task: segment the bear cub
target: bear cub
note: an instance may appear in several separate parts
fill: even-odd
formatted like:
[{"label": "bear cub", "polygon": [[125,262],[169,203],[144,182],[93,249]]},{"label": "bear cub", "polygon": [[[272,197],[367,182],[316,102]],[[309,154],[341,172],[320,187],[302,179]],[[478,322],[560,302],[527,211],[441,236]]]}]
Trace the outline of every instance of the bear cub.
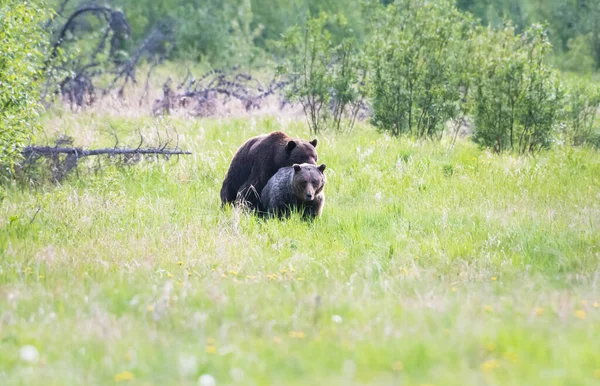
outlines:
[{"label": "bear cub", "polygon": [[326,167],[325,163],[318,166],[312,164],[304,163],[302,164],[294,164],[293,166],[280,168],[276,174],[269,179],[261,194],[261,211],[265,214],[278,217],[288,217],[292,209],[296,208],[302,213],[304,218],[311,219],[321,215],[325,200],[324,191],[326,180],[324,173]]}]

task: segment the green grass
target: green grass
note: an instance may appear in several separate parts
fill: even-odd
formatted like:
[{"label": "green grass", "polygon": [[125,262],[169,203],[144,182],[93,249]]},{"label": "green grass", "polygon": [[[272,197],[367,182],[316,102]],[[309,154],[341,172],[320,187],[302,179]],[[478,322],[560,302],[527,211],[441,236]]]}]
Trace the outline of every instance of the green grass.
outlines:
[{"label": "green grass", "polygon": [[[138,127],[148,138],[156,137],[156,128],[177,127],[181,146],[195,154],[166,162],[144,162],[123,169],[105,162],[100,172],[88,172],[84,166],[60,185],[8,186],[0,208],[0,385],[110,385],[124,377],[136,385],[196,385],[201,374],[212,374],[219,385],[506,385],[594,385],[600,383],[600,266],[600,154],[586,149],[559,148],[533,157],[496,156],[462,141],[450,152],[448,144],[389,138],[363,125],[351,136],[328,133],[319,136],[319,160],[327,164],[326,203],[323,216],[315,222],[262,220],[236,210],[220,210],[219,188],[234,151],[247,137],[278,129],[309,140],[304,124],[284,119],[160,120],[88,113],[45,116],[46,136],[66,131],[77,143],[96,146],[113,145],[112,132],[119,134],[120,144],[138,145]],[[19,350],[26,345],[36,346],[40,359],[29,363],[20,358]]]}]

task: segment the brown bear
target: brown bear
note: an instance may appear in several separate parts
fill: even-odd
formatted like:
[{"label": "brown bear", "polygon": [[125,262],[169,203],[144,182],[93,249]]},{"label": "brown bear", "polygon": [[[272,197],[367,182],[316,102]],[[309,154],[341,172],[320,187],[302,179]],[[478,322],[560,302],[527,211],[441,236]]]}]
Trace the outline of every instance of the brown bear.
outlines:
[{"label": "brown bear", "polygon": [[262,214],[280,217],[285,217],[289,216],[290,212],[295,209],[299,210],[305,219],[312,219],[321,215],[325,200],[324,189],[326,181],[324,173],[326,166],[324,163],[319,166],[304,163],[300,165],[296,164],[291,167],[285,167],[280,169],[268,182],[261,193],[261,199],[260,208]]},{"label": "brown bear", "polygon": [[239,199],[252,209],[257,209],[260,199],[259,194],[269,180],[280,168],[303,163],[316,164],[318,158],[316,150],[317,140],[308,141],[292,138],[280,131],[275,131],[270,133],[251,138],[238,149],[233,158],[224,180],[220,194],[223,207],[226,203],[234,203]]}]

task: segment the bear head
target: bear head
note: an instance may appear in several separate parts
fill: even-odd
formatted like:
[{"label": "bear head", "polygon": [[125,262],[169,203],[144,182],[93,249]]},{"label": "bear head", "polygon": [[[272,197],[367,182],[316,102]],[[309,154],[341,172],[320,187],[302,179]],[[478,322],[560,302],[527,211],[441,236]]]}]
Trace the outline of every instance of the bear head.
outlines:
[{"label": "bear head", "polygon": [[301,164],[293,164],[294,174],[292,184],[293,192],[297,199],[304,202],[309,202],[315,200],[318,194],[323,190],[326,180],[324,173],[326,167],[325,163],[318,166],[306,163]]},{"label": "bear head", "polygon": [[304,164],[304,163],[316,165],[318,157],[316,150],[317,143],[317,139],[315,139],[309,142],[309,141],[295,139],[287,142],[285,146],[285,155],[286,161],[284,162],[285,166],[289,166],[295,164]]}]

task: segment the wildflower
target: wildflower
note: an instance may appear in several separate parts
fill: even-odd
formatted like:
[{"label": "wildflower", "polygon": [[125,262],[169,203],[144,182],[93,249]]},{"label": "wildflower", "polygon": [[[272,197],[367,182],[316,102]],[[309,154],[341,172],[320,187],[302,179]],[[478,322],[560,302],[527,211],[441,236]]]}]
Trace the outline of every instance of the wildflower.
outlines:
[{"label": "wildflower", "polygon": [[210,354],[216,353],[216,347],[213,345],[207,345],[205,349],[206,352]]},{"label": "wildflower", "polygon": [[214,377],[212,375],[208,374],[204,374],[200,376],[198,380],[198,386],[214,386],[216,385],[216,381]]},{"label": "wildflower", "polygon": [[270,280],[272,280],[278,277],[277,276],[276,274],[268,274],[267,277]]},{"label": "wildflower", "polygon": [[253,276],[249,275],[250,276],[246,276],[246,278],[251,279],[255,279],[256,277],[257,276]]},{"label": "wildflower", "polygon": [[44,275],[39,275],[39,279],[44,279]]},{"label": "wildflower", "polygon": [[473,157],[472,160],[475,161],[478,159],[475,157]]},{"label": "wildflower", "polygon": [[303,332],[297,331],[290,331],[289,336],[292,338],[302,339],[306,336],[305,335]]},{"label": "wildflower", "polygon": [[209,336],[206,340],[207,344],[210,345],[214,345],[216,344],[216,340],[214,338],[210,337]]},{"label": "wildflower", "polygon": [[134,379],[134,375],[130,372],[128,371],[127,371],[116,374],[114,377],[115,382],[120,382],[124,381],[133,380]]},{"label": "wildflower", "polygon": [[190,276],[191,278],[192,274],[191,272],[187,272],[189,278]]},{"label": "wildflower", "polygon": [[492,282],[493,281],[496,281],[498,279],[496,278],[498,277],[495,276],[491,277]]},{"label": "wildflower", "polygon": [[575,313],[575,317],[579,319],[585,319],[586,317],[586,312],[583,310],[577,310]]},{"label": "wildflower", "polygon": [[281,338],[279,337],[274,337],[273,340],[276,344],[278,344],[282,342]]},{"label": "wildflower", "polygon": [[493,371],[493,370],[498,368],[499,366],[499,362],[493,358],[482,363],[480,367],[481,367],[482,370],[488,372]]},{"label": "wildflower", "polygon": [[456,287],[452,287],[451,290],[452,292],[456,292],[457,288],[456,290]]},{"label": "wildflower", "polygon": [[151,312],[153,311],[153,306],[152,305],[148,305],[147,308],[148,311]]},{"label": "wildflower", "polygon": [[332,315],[331,319],[334,323],[338,324],[342,323],[343,319],[341,316],[337,315]]},{"label": "wildflower", "polygon": [[488,312],[492,312],[493,311],[493,307],[489,305],[485,305],[487,306],[484,306],[484,311]]},{"label": "wildflower", "polygon": [[401,361],[397,361],[392,364],[392,370],[398,372],[403,371],[404,367],[402,362]]},{"label": "wildflower", "polygon": [[296,279],[299,281],[302,281],[303,279],[304,278],[300,277]]},{"label": "wildflower", "polygon": [[284,274],[288,271],[286,269],[282,269],[281,272],[283,274]]},{"label": "wildflower", "polygon": [[594,302],[593,306],[594,308],[598,308],[600,307],[600,303],[598,302]]},{"label": "wildflower", "polygon": [[168,273],[167,276],[168,278],[172,278],[174,276],[170,273]]},{"label": "wildflower", "polygon": [[227,278],[227,274],[224,273],[222,274],[221,275],[222,278]]},{"label": "wildflower", "polygon": [[496,347],[495,343],[491,342],[486,345],[486,349],[488,352],[492,352],[495,351]]},{"label": "wildflower", "polygon": [[184,263],[181,261],[179,261],[178,264],[180,266]]},{"label": "wildflower", "polygon": [[233,275],[237,275],[239,273],[236,271],[230,270],[229,273]]},{"label": "wildflower", "polygon": [[39,353],[35,346],[30,345],[26,345],[22,347],[21,347],[19,351],[20,358],[24,361],[27,362],[34,363],[32,362],[37,362],[39,357]]},{"label": "wildflower", "polygon": [[543,315],[544,311],[544,309],[540,307],[539,307],[535,309],[535,313],[538,317],[539,316]]}]

